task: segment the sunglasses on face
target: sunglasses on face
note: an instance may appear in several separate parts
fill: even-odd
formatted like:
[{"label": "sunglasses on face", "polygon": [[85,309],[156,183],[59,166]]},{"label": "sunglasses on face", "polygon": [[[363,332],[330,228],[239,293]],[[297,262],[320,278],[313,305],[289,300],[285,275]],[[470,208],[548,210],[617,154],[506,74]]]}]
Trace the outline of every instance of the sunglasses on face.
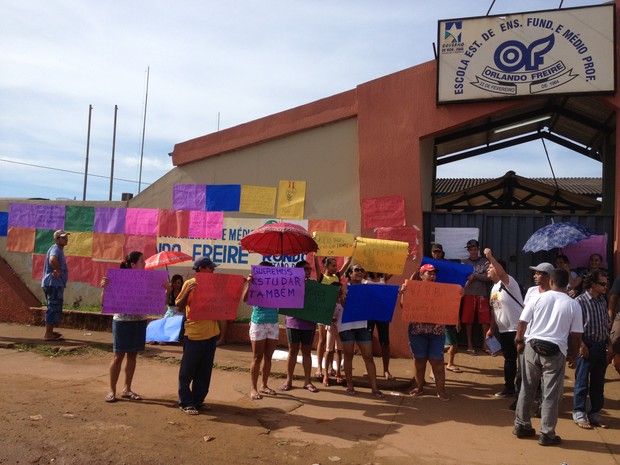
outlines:
[{"label": "sunglasses on face", "polygon": [[355,268],[354,267],[353,272],[363,272],[366,270],[363,268]]},{"label": "sunglasses on face", "polygon": [[606,287],[607,285],[608,287],[608,282],[597,282],[598,285]]}]

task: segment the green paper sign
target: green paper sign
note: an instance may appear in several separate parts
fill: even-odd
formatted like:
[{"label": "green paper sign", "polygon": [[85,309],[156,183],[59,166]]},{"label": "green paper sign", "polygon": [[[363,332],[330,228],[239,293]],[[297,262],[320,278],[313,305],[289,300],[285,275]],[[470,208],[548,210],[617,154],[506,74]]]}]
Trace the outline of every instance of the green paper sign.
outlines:
[{"label": "green paper sign", "polygon": [[332,324],[333,316],[338,295],[338,288],[335,286],[320,284],[315,281],[306,281],[304,301],[304,307],[299,309],[294,309],[280,308],[279,313],[285,315],[291,316],[308,321],[330,325]]},{"label": "green paper sign", "polygon": [[55,243],[53,235],[55,231],[44,229],[37,229],[35,233],[35,237],[34,254],[46,254],[49,248]]},{"label": "green paper sign", "polygon": [[93,232],[93,228],[95,213],[94,207],[66,206],[65,213],[65,224],[64,229],[68,231],[81,232]]}]

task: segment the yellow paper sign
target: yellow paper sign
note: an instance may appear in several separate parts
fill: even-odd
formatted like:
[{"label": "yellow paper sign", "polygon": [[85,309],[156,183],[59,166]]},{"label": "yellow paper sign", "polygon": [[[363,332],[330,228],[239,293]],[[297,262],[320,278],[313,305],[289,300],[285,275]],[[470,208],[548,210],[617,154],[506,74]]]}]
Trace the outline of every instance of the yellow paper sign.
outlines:
[{"label": "yellow paper sign", "polygon": [[353,257],[356,263],[360,264],[368,271],[378,272],[396,275],[402,274],[404,270],[404,266],[408,255],[408,248],[409,246],[407,242],[374,239],[368,238],[358,237],[356,246]]},{"label": "yellow paper sign", "polygon": [[462,290],[461,286],[455,284],[415,281],[405,280],[406,286],[402,301],[402,317],[403,321],[424,323],[445,324],[454,325],[458,323],[460,305]]},{"label": "yellow paper sign", "polygon": [[242,185],[241,188],[240,204],[239,211],[243,213],[251,213],[272,216],[274,213],[277,191],[276,187],[270,187],[246,185]]},{"label": "yellow paper sign", "polygon": [[304,211],[306,188],[306,181],[299,181],[281,180],[279,183],[277,217],[283,219],[304,219]]},{"label": "yellow paper sign", "polygon": [[354,244],[354,235],[349,233],[344,233],[322,232],[317,231],[312,234],[319,247],[316,255],[324,257],[329,256],[339,256],[348,257],[353,254]]},{"label": "yellow paper sign", "polygon": [[64,251],[65,255],[70,256],[92,257],[93,241],[93,232],[70,232],[68,245],[65,246]]}]

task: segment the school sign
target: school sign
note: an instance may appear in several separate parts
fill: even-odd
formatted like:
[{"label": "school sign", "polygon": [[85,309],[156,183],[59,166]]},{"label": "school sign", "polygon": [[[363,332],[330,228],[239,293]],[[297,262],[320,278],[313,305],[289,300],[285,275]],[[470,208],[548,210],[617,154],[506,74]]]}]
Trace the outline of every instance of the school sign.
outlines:
[{"label": "school sign", "polygon": [[615,57],[614,4],[606,4],[601,6],[542,11],[488,17],[442,20],[438,24],[438,58],[437,103],[444,103],[491,99],[500,99],[539,95],[577,93],[615,93]]}]

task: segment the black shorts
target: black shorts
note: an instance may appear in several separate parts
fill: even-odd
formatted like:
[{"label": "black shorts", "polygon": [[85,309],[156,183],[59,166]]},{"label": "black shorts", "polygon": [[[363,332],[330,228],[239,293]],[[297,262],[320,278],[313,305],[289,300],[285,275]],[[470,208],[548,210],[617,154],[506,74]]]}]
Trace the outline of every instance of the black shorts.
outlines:
[{"label": "black shorts", "polygon": [[368,329],[372,335],[374,331],[376,325],[379,342],[381,346],[386,346],[390,344],[389,333],[389,322],[380,321],[374,320],[368,320]]},{"label": "black shorts", "polygon": [[305,346],[312,345],[314,339],[315,329],[303,330],[291,328],[287,328],[286,331],[287,337],[289,344],[296,344],[300,343]]}]

